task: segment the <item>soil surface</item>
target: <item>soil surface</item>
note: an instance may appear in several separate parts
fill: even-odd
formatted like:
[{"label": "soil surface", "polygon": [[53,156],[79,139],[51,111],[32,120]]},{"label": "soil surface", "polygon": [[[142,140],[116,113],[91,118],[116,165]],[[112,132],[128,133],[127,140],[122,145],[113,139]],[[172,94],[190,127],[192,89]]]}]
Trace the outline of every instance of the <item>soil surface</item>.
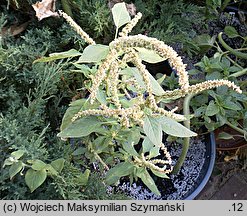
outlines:
[{"label": "soil surface", "polygon": [[201,192],[196,198],[198,200],[247,200],[247,170],[245,166],[238,161],[231,161],[227,162],[218,160],[215,165],[213,173],[211,176],[209,181],[205,187]]}]

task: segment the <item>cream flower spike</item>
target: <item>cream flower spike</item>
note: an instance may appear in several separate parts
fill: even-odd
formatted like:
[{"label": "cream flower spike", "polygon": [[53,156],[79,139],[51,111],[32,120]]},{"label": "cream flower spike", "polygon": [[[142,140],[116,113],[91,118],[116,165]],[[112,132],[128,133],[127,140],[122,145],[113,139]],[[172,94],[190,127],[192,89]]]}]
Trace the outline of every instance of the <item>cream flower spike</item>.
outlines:
[{"label": "cream flower spike", "polygon": [[139,12],[140,13],[137,13],[133,19],[125,26],[119,34],[120,37],[123,37],[128,35],[136,25],[141,18],[142,16],[143,15]]},{"label": "cream flower spike", "polygon": [[70,16],[63,12],[64,11],[59,10],[59,15],[63,17],[69,24],[70,26],[74,28],[74,29],[81,37],[83,39],[89,44],[93,45],[96,44],[94,40],[84,31],[82,29]]},{"label": "cream flower spike", "polygon": [[171,47],[167,45],[163,42],[158,40],[155,38],[148,37],[144,35],[136,35],[134,36],[129,36],[121,37],[117,39],[110,43],[110,49],[115,49],[119,52],[124,52],[130,48],[141,47],[139,48],[144,48],[155,51],[158,54],[163,58],[168,60],[172,67],[176,70],[179,77],[179,84],[184,91],[187,92],[189,85],[189,81],[188,74],[186,70],[186,66],[182,61],[181,57],[179,57],[176,51]]}]

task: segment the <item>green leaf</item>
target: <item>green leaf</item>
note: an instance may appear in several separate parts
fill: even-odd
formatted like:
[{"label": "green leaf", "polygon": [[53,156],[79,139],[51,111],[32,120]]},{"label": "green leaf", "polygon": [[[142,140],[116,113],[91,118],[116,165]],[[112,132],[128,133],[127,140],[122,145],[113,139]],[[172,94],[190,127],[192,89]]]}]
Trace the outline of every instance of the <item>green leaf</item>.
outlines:
[{"label": "green leaf", "polygon": [[81,99],[77,100],[71,103],[69,108],[66,111],[63,117],[61,127],[60,125],[60,130],[62,131],[72,123],[71,120],[75,115],[76,114],[79,112],[85,103],[87,101],[84,99]]},{"label": "green leaf", "polygon": [[86,169],[83,174],[82,172],[76,179],[75,182],[77,185],[81,185],[83,186],[87,185],[90,174],[90,170],[88,169]]},{"label": "green leaf", "polygon": [[6,165],[7,166],[11,165],[16,162],[12,160],[14,159],[6,158],[8,159],[5,159],[3,166],[3,169]]},{"label": "green leaf", "polygon": [[94,70],[89,67],[88,65],[82,64],[73,63],[74,66],[78,69],[80,70],[71,70],[71,72],[80,73],[84,74],[85,77],[89,78],[91,74],[92,75],[94,71]]},{"label": "green leaf", "polygon": [[154,146],[154,144],[152,143],[148,137],[145,137],[144,141],[143,139],[142,148],[142,152],[145,153],[150,151]]},{"label": "green leaf", "polygon": [[87,116],[80,118],[73,122],[67,127],[63,130],[57,135],[58,137],[69,138],[76,138],[83,137],[87,136],[93,132],[96,132],[101,129],[101,125],[105,122],[101,122],[96,116]]},{"label": "green leaf", "polygon": [[98,44],[94,45],[90,45],[85,48],[81,56],[77,62],[75,63],[97,63],[104,59],[105,59],[109,52],[109,46]]},{"label": "green leaf", "polygon": [[74,49],[71,49],[71,50],[63,52],[57,53],[53,53],[48,56],[50,57],[44,57],[36,60],[32,63],[43,62],[48,62],[56,60],[61,59],[67,58],[74,57],[82,55],[83,54],[78,51]]},{"label": "green leaf", "polygon": [[224,139],[225,140],[234,139],[234,138],[231,134],[224,132],[222,132],[218,134],[217,139]]},{"label": "green leaf", "polygon": [[[148,75],[150,80],[151,87],[154,94],[158,96],[162,96],[165,92],[158,82],[155,79],[148,71]],[[138,71],[137,73],[134,73],[135,78],[136,78],[138,83],[142,86],[145,87],[145,85],[142,79],[142,77],[137,69],[136,71]],[[142,83],[144,84],[141,84]]]},{"label": "green leaf", "polygon": [[121,162],[114,167],[109,170],[106,175],[106,183],[109,185],[115,184],[122,176],[126,176],[132,173],[134,169],[134,165],[132,163],[128,162]]},{"label": "green leaf", "polygon": [[23,167],[23,163],[20,161],[15,163],[14,163],[10,166],[9,173],[9,174],[11,180],[15,175],[21,171]]},{"label": "green leaf", "polygon": [[125,3],[124,2],[122,3],[118,3],[113,6],[112,11],[114,23],[117,28],[119,28],[130,21],[131,19],[131,18],[127,10]]},{"label": "green leaf", "polygon": [[32,170],[34,169],[29,169],[26,173],[25,177],[25,181],[31,192],[32,192],[38,188],[40,186],[41,186],[46,179],[47,177],[47,173],[45,169],[43,169],[38,171]]},{"label": "green leaf", "polygon": [[195,37],[194,41],[196,45],[200,47],[200,51],[204,53],[208,51],[214,44],[215,42],[216,36],[211,37],[211,36],[207,34],[204,34],[200,35],[196,37]]},{"label": "green leaf", "polygon": [[247,109],[243,115],[243,127],[247,132]]},{"label": "green leaf", "polygon": [[95,150],[97,154],[101,153],[108,147],[112,140],[111,138],[107,138],[106,136],[101,136],[97,137],[95,140],[94,138],[93,145]]},{"label": "green leaf", "polygon": [[210,73],[206,75],[206,80],[211,80],[222,79],[223,77],[223,76],[222,72],[215,71],[215,72]]},{"label": "green leaf", "polygon": [[162,130],[161,125],[159,119],[154,117],[148,116],[147,115],[144,119],[144,123],[143,128],[145,133],[152,143],[156,146],[160,146],[160,145],[162,142]]},{"label": "green leaf", "polygon": [[237,31],[234,27],[230,26],[226,26],[224,29],[224,31],[230,39],[231,38],[239,37],[239,35]]},{"label": "green leaf", "polygon": [[[132,76],[134,76],[138,83],[142,88],[146,88],[146,86],[140,73],[138,69],[133,67],[129,67],[123,70],[122,69],[122,73],[127,73]],[[162,96],[165,92],[158,82],[155,79],[148,71],[148,75],[150,80],[152,90],[154,94],[158,96]]]},{"label": "green leaf", "polygon": [[33,170],[37,170],[37,171],[41,170],[45,168],[47,164],[40,160],[33,160],[35,161],[31,161],[32,165],[31,167]]},{"label": "green leaf", "polygon": [[241,106],[240,108],[238,105],[231,101],[227,100],[223,101],[223,104],[222,104],[225,109],[236,110],[241,110]]},{"label": "green leaf", "polygon": [[73,156],[81,155],[85,153],[86,152],[86,148],[82,147],[80,147],[73,152]]},{"label": "green leaf", "polygon": [[152,148],[149,153],[148,158],[150,159],[158,156],[161,154],[159,153],[160,147],[158,146],[156,146]]},{"label": "green leaf", "polygon": [[206,109],[205,115],[208,116],[212,116],[218,113],[219,113],[220,110],[218,105],[213,101],[210,101],[210,102]]},{"label": "green leaf", "polygon": [[106,94],[104,90],[98,89],[96,96],[97,100],[102,104],[106,105],[107,103],[106,97],[107,98]]},{"label": "green leaf", "polygon": [[55,160],[51,162],[51,166],[58,172],[61,172],[64,166],[65,160],[66,159],[61,158],[56,160]]},{"label": "green leaf", "polygon": [[24,155],[25,151],[23,150],[18,150],[13,152],[12,151],[11,156],[18,160],[19,159]]},{"label": "green leaf", "polygon": [[189,137],[196,136],[198,135],[194,132],[193,132],[181,124],[179,123],[175,120],[174,119],[163,116],[164,117],[159,118],[159,120],[161,124],[162,130],[167,134],[178,137]]},{"label": "green leaf", "polygon": [[153,169],[150,170],[157,176],[162,178],[166,178],[169,179],[169,178],[166,173],[163,173]]},{"label": "green leaf", "polygon": [[143,182],[151,191],[157,195],[161,195],[156,185],[155,184],[154,180],[152,178],[149,174],[147,170],[144,168],[138,168],[137,171],[136,175],[140,178]]},{"label": "green leaf", "polygon": [[49,164],[47,164],[45,168],[47,171],[49,175],[56,176],[58,175],[58,173],[54,168],[54,167]]},{"label": "green leaf", "polygon": [[157,82],[161,85],[167,76],[165,73],[164,75],[162,75],[158,80],[157,78]]},{"label": "green leaf", "polygon": [[155,51],[146,49],[147,48],[136,47],[135,48],[138,52],[140,58],[144,61],[150,63],[157,63],[165,60],[167,59],[163,58],[156,53]]},{"label": "green leaf", "polygon": [[132,156],[138,156],[136,157],[140,156],[136,151],[134,147],[134,142],[123,142],[122,145],[124,150]]}]

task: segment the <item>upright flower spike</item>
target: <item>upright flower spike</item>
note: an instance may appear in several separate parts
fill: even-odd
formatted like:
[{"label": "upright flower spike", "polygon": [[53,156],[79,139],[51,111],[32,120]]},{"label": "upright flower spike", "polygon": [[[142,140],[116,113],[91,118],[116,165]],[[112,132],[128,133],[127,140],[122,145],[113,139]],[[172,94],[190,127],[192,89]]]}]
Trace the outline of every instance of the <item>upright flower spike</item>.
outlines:
[{"label": "upright flower spike", "polygon": [[140,13],[137,13],[133,19],[125,26],[119,34],[119,36],[123,37],[128,35],[136,25],[141,18],[142,16],[143,15],[139,12]]},{"label": "upright flower spike", "polygon": [[59,15],[63,17],[69,24],[70,26],[74,28],[74,29],[81,37],[83,39],[89,44],[93,45],[96,44],[94,40],[91,38],[90,37],[86,32],[82,30],[80,26],[68,15],[60,10],[59,13]]},{"label": "upright flower spike", "polygon": [[96,99],[97,92],[102,82],[107,76],[107,72],[111,66],[111,63],[117,58],[117,54],[115,50],[111,50],[109,54],[107,56],[103,62],[99,67],[95,75],[92,79],[92,84],[90,98],[90,103],[93,104],[95,99]]}]

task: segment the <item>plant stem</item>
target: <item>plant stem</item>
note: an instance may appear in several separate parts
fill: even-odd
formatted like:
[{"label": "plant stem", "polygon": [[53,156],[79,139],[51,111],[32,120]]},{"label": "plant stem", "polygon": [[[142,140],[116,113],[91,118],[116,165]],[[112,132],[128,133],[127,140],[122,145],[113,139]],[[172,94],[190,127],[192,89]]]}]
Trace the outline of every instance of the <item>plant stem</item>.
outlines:
[{"label": "plant stem", "polygon": [[109,170],[109,168],[102,159],[95,151],[94,154],[95,158],[99,160],[99,161],[103,166],[106,170]]},{"label": "plant stem", "polygon": [[235,65],[240,68],[242,69],[244,68],[237,63],[235,62],[237,61],[235,61],[228,56],[224,56]]},{"label": "plant stem", "polygon": [[234,73],[229,76],[229,77],[233,77],[237,78],[237,77],[247,74],[247,68],[246,68],[242,70]]},{"label": "plant stem", "polygon": [[226,124],[227,125],[240,133],[244,135],[247,133],[246,131],[238,127],[227,121]]},{"label": "plant stem", "polygon": [[[187,153],[190,145],[190,139],[189,137],[185,137],[183,141],[183,145],[182,152],[172,172],[172,174],[177,174],[180,170],[186,158]],[[188,117],[188,119],[184,121],[184,126],[189,129],[190,129],[190,122],[189,118],[190,112],[190,101],[194,95],[195,94],[190,94],[185,97],[183,105],[183,114]]]}]

